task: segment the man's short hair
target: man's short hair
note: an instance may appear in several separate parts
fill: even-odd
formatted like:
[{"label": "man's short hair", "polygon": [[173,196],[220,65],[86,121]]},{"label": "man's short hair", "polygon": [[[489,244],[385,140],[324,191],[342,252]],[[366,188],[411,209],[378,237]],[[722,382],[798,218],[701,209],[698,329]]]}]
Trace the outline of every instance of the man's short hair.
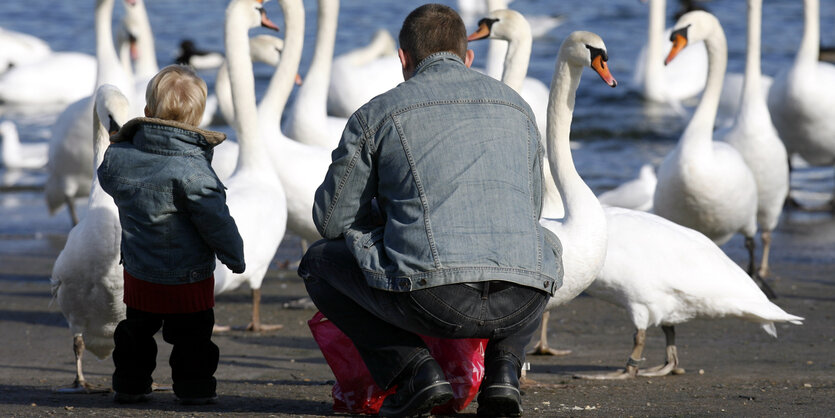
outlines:
[{"label": "man's short hair", "polygon": [[191,68],[183,65],[173,64],[164,68],[150,80],[146,89],[146,104],[151,117],[181,122],[193,126],[198,126],[201,121],[205,108],[207,93],[207,86],[204,80]]},{"label": "man's short hair", "polygon": [[457,12],[448,6],[437,4],[426,4],[412,11],[405,19],[399,33],[400,48],[413,60],[415,66],[431,54],[438,52],[451,52],[465,60],[467,48],[467,37],[466,28],[463,21]]}]

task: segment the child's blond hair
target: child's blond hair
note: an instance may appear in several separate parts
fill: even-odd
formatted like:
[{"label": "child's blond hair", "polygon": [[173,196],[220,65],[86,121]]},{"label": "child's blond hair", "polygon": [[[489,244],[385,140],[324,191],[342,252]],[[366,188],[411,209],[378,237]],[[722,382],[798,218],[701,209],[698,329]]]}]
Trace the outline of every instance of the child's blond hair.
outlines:
[{"label": "child's blond hair", "polygon": [[191,68],[183,65],[174,64],[165,67],[156,74],[148,84],[146,91],[146,116],[181,122],[193,126],[198,126],[201,121],[205,108],[207,93],[207,86],[204,80]]}]

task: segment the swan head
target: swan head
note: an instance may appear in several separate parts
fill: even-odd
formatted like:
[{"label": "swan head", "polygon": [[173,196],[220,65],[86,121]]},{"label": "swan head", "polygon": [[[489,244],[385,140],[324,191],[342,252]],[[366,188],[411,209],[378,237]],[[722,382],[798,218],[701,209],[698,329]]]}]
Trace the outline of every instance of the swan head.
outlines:
[{"label": "swan head", "polygon": [[280,29],[267,16],[262,4],[269,0],[233,0],[226,9],[227,20],[232,16],[239,16],[249,28],[263,27],[277,31]]},{"label": "swan head", "polygon": [[521,13],[511,9],[492,10],[485,18],[479,21],[477,30],[468,36],[468,41],[484,39],[498,39],[508,41],[525,37],[531,38],[531,30],[528,22]]},{"label": "swan head", "polygon": [[607,64],[608,58],[607,49],[601,37],[594,33],[585,31],[574,31],[565,40],[560,48],[559,55],[560,59],[570,65],[592,68],[610,87],[617,87],[617,82],[610,72]]},{"label": "swan head", "polygon": [[95,112],[97,113],[99,120],[105,127],[110,135],[114,134],[129,120],[131,107],[129,101],[117,87],[109,84],[104,84],[97,89],[95,96]]},{"label": "swan head", "polygon": [[263,34],[250,38],[250,52],[252,60],[274,66],[278,66],[282,52],[284,48],[284,43],[283,39],[267,34]]},{"label": "swan head", "polygon": [[687,45],[702,42],[711,35],[716,28],[721,26],[718,19],[710,13],[699,10],[695,10],[684,14],[680,17],[673,28],[670,39],[673,45],[665,61],[665,65],[669,64]]},{"label": "swan head", "polygon": [[0,124],[0,138],[6,139],[12,136],[17,136],[17,129],[15,123],[9,120],[3,120]]}]

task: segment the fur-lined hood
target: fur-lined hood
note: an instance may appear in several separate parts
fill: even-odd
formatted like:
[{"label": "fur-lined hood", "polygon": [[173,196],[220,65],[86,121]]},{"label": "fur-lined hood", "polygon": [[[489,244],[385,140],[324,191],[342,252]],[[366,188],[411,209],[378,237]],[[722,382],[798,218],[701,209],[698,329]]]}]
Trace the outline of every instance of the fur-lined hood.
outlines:
[{"label": "fur-lined hood", "polygon": [[145,124],[150,124],[176,128],[194,133],[211,147],[218,145],[226,139],[226,134],[221,132],[205,130],[183,123],[175,121],[155,118],[139,117],[128,121],[117,133],[110,137],[110,142],[113,143],[128,141],[132,139],[140,127]]}]

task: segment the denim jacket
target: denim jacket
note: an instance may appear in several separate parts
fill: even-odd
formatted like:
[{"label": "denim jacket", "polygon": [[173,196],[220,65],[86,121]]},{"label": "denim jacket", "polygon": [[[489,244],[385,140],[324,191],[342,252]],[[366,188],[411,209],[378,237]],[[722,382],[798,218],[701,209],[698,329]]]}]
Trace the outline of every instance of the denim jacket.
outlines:
[{"label": "denim jacket", "polygon": [[201,281],[211,276],[215,267],[215,257],[235,272],[243,272],[245,268],[242,240],[226,205],[225,188],[210,166],[214,147],[226,138],[222,133],[203,130],[173,121],[150,118],[136,118],[125,124],[117,134],[113,136],[97,173],[102,188],[112,196],[118,208],[122,231],[121,250],[125,269],[131,275],[142,280],[163,284],[181,284]]},{"label": "denim jacket", "polygon": [[368,102],[349,118],[338,147],[332,152],[332,164],[315,197],[313,217],[321,236],[332,240],[343,236],[372,288],[402,292],[455,283],[501,280],[536,288],[552,294],[562,285],[561,245],[557,237],[539,224],[542,194],[542,171],[543,150],[531,109],[521,97],[505,84],[467,68],[458,56],[443,51],[427,57],[417,66],[414,77]]}]

